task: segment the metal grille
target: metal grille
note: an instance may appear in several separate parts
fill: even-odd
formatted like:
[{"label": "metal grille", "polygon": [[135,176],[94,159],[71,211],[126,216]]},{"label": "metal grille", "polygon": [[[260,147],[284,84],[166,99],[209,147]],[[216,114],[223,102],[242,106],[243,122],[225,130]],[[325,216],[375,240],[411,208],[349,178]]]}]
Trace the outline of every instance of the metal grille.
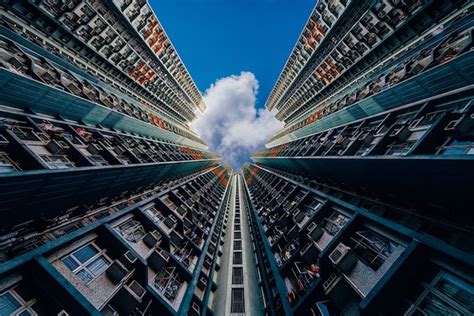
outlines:
[{"label": "metal grille", "polygon": [[239,267],[235,268],[233,268],[232,279],[232,284],[243,284],[243,268]]},{"label": "metal grille", "polygon": [[234,252],[233,255],[233,264],[242,264],[242,252]]},{"label": "metal grille", "polygon": [[234,288],[232,289],[231,302],[231,313],[245,313],[244,293],[244,289],[242,288]]}]

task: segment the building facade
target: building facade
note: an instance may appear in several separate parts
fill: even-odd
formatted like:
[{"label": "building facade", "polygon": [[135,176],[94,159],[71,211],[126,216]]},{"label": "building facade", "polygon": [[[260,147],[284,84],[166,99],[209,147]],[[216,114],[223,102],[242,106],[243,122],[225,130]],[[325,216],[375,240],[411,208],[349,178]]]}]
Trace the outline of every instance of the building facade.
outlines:
[{"label": "building facade", "polygon": [[255,250],[265,296],[265,312],[274,315],[471,315],[474,311],[474,241],[470,199],[474,188],[473,25],[472,3],[465,1],[320,1],[316,5],[266,104],[285,125],[242,170],[250,212],[250,221],[255,233]]},{"label": "building facade", "polygon": [[468,1],[318,0],[266,104],[285,124],[240,172],[233,172],[189,127],[206,104],[152,9],[145,0],[6,1],[0,9],[0,315],[457,315],[474,314],[474,224],[470,205],[474,185],[473,4]]},{"label": "building facade", "polygon": [[208,297],[216,288],[215,275],[225,211],[230,171],[190,128],[190,124],[205,107],[199,92],[153,11],[146,1],[5,1],[1,3],[0,54],[0,315],[199,315],[207,309]]}]

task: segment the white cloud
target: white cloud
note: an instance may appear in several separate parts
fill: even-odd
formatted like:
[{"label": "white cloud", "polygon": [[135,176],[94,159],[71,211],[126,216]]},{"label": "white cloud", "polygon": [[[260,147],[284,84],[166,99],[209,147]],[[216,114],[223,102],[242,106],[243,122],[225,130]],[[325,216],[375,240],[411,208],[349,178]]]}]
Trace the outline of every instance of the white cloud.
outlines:
[{"label": "white cloud", "polygon": [[209,145],[209,149],[218,153],[222,156],[224,162],[230,163],[235,170],[239,170],[245,161],[249,160],[250,155],[258,149],[262,148],[267,140],[277,131],[282,128],[283,124],[274,118],[274,114],[265,109],[256,110],[256,96],[258,92],[258,82],[253,73],[242,71],[240,75],[233,75],[219,79],[204,92],[204,99],[208,109],[202,114],[198,114],[198,120],[192,125],[192,129],[198,133]]}]

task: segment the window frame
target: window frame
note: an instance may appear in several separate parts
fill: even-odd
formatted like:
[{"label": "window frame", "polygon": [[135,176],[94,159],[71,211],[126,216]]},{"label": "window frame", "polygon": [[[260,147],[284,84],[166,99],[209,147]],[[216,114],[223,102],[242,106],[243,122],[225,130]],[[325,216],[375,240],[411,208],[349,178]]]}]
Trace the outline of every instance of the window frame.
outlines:
[{"label": "window frame", "polygon": [[19,315],[24,312],[29,312],[32,316],[38,315],[34,310],[32,307],[37,301],[36,297],[29,300],[30,301],[25,301],[15,290],[15,288],[19,286],[18,285],[8,289],[0,294],[0,297],[9,294],[15,299],[20,306],[20,307],[15,310],[11,315]]},{"label": "window frame", "polygon": [[[75,250],[71,252],[67,255],[62,258],[61,261],[69,270],[85,284],[89,284],[94,281],[94,280],[105,272],[111,264],[112,260],[106,255],[106,249],[102,249],[95,244],[94,242],[90,242]],[[83,263],[82,263],[72,254],[76,253],[82,249],[83,249],[89,246],[93,247],[97,252],[95,255],[89,258]],[[103,258],[106,264],[100,271],[97,275],[89,270],[88,266],[99,258]],[[72,259],[77,265],[73,270],[63,261],[68,258]],[[86,282],[83,278],[78,275],[82,271],[84,271],[91,276],[90,280]]]}]

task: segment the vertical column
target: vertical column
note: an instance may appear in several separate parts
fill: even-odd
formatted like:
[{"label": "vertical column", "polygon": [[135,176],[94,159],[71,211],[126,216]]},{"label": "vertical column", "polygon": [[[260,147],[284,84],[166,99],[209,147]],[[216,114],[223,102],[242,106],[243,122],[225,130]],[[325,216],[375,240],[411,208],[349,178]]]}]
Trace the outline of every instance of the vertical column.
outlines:
[{"label": "vertical column", "polygon": [[261,292],[258,285],[258,277],[255,264],[251,239],[251,232],[247,220],[247,210],[243,201],[243,197],[242,180],[240,175],[234,174],[232,178],[231,201],[229,216],[229,224],[226,229],[226,235],[223,248],[223,259],[221,271],[219,271],[218,280],[219,287],[216,294],[215,306],[214,310],[217,315],[263,315],[263,306],[261,296]]}]

